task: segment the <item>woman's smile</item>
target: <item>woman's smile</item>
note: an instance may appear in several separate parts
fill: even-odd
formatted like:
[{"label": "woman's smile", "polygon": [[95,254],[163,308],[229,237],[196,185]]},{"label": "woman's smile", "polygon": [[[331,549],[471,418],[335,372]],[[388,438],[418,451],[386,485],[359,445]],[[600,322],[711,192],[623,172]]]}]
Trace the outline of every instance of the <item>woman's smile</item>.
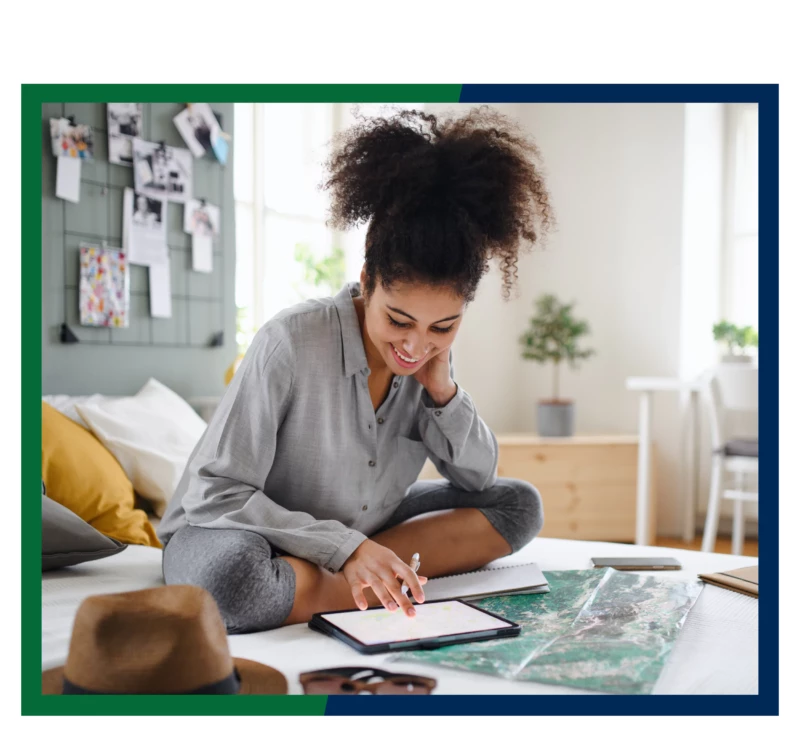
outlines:
[{"label": "woman's smile", "polygon": [[417,368],[424,360],[425,356],[418,358],[415,360],[407,360],[405,352],[399,351],[391,342],[390,344],[395,360],[402,368]]}]

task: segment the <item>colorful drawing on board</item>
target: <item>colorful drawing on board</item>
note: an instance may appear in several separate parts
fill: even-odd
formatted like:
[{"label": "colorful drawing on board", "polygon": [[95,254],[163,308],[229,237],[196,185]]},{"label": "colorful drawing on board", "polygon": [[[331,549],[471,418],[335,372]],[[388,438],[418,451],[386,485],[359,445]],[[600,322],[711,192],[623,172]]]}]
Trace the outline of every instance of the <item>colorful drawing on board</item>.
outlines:
[{"label": "colorful drawing on board", "polygon": [[126,253],[116,249],[107,249],[90,246],[80,246],[80,324],[85,326],[121,328],[128,327],[130,294],[129,285],[129,272]]},{"label": "colorful drawing on board", "polygon": [[94,142],[92,128],[87,125],[76,125],[66,118],[52,118],[50,122],[50,130],[53,155],[57,157],[64,156],[76,159],[90,160],[94,158]]}]

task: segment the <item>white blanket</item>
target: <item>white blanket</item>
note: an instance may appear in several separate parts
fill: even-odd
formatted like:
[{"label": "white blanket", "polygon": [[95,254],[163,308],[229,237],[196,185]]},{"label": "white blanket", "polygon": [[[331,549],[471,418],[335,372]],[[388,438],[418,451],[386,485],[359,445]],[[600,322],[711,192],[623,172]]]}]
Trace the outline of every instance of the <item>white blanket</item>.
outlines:
[{"label": "white blanket", "polygon": [[[653,693],[662,694],[756,694],[758,683],[758,600],[707,584],[685,623]],[[491,676],[414,663],[387,663],[388,655],[362,656],[341,642],[313,632],[304,623],[261,633],[228,636],[232,655],[264,662],[285,673],[291,694],[303,693],[298,681],[299,672],[335,666],[385,663],[389,670],[430,675],[439,681],[435,694],[562,694],[597,693],[543,684],[515,682]],[[81,601],[89,595],[141,589],[163,584],[160,550],[131,545],[119,555],[66,569],[43,573],[42,669],[58,666],[66,661],[74,616]],[[721,571],[758,564],[755,558],[620,544],[539,538],[503,563],[536,561],[543,571],[590,568],[592,556],[673,556],[683,563],[683,570],[653,573],[666,578],[695,578],[698,573]]]}]

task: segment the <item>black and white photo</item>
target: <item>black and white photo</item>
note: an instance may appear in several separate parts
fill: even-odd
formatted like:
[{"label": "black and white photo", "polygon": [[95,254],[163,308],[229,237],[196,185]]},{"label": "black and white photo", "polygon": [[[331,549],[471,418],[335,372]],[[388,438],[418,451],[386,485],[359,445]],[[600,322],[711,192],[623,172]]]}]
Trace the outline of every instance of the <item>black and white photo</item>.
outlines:
[{"label": "black and white photo", "polygon": [[142,137],[142,103],[108,103],[107,108],[108,141],[109,153],[109,162],[127,166],[133,166],[132,139]]},{"label": "black and white photo", "polygon": [[134,163],[134,187],[137,193],[160,199],[183,203],[192,198],[192,172],[193,162],[191,153],[188,149],[178,148],[132,138]]},{"label": "black and white photo", "polygon": [[127,252],[129,263],[141,265],[159,265],[166,262],[168,255],[166,239],[166,201],[139,194],[126,187],[124,194],[123,227],[123,249]]},{"label": "black and white photo", "polygon": [[175,124],[192,153],[196,157],[201,157],[212,150],[212,144],[218,138],[221,128],[208,103],[194,103],[189,105],[180,113],[174,119]]}]

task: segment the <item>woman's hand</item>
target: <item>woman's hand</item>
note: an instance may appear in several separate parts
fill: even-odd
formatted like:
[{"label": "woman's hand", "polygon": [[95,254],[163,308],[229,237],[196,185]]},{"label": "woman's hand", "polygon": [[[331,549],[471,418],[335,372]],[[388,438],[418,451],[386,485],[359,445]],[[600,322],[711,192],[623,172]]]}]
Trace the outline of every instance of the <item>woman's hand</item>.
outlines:
[{"label": "woman's hand", "polygon": [[358,546],[341,568],[345,578],[350,586],[354,601],[359,609],[364,610],[369,606],[362,590],[370,587],[387,610],[395,611],[399,605],[407,616],[415,616],[416,612],[408,597],[401,592],[401,586],[398,576],[408,585],[418,603],[425,601],[421,584],[427,581],[427,577],[419,576],[391,550],[371,540],[367,539]]},{"label": "woman's hand", "polygon": [[457,393],[457,387],[450,375],[449,355],[451,349],[448,347],[432,357],[427,361],[412,375],[427,391],[434,403],[440,406],[446,405]]}]

